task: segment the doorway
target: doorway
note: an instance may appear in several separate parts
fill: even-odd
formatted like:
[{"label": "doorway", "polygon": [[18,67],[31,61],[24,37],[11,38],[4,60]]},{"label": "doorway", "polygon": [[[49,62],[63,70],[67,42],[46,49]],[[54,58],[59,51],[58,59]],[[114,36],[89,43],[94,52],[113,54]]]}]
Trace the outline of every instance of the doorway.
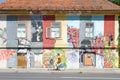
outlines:
[{"label": "doorway", "polygon": [[26,68],[27,66],[27,58],[26,57],[27,53],[19,53],[17,54],[18,62],[17,64],[18,68]]}]

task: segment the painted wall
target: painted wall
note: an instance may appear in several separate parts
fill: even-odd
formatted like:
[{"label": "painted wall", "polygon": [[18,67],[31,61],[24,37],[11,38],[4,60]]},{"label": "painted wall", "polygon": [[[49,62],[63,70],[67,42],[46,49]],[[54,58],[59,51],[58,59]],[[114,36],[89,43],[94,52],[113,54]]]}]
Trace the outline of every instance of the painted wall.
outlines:
[{"label": "painted wall", "polygon": [[[17,35],[17,25],[16,21],[18,20],[17,16],[7,16],[7,47],[17,47],[18,43],[18,41],[16,37]],[[13,34],[14,34],[14,35],[13,36]]]},{"label": "painted wall", "polygon": [[103,36],[104,34],[104,16],[92,16],[92,19],[91,17],[93,24],[94,22],[94,38],[97,36]]},{"label": "painted wall", "polygon": [[42,68],[43,65],[42,61],[43,62],[42,60],[43,56],[42,54],[35,54],[34,57],[34,68]]},{"label": "painted wall", "polygon": [[79,69],[79,52],[73,51],[74,50],[70,51],[71,50],[67,51],[66,50],[67,60],[67,69]]},{"label": "painted wall", "polygon": [[81,46],[81,42],[85,39],[85,23],[87,22],[91,22],[91,16],[80,16],[80,32],[79,32],[80,34],[79,41],[80,39],[79,46]]},{"label": "painted wall", "polygon": [[103,56],[96,54],[96,68],[100,69],[104,68],[104,56]]},{"label": "painted wall", "polygon": [[31,46],[34,47],[42,47],[43,45],[43,25],[42,20],[43,20],[41,16],[32,16],[31,19],[31,30],[30,28],[31,32],[31,43],[32,41]]},{"label": "painted wall", "polygon": [[[51,65],[49,61],[52,58],[54,62],[56,60],[56,56],[59,52],[61,54],[62,58],[62,67],[64,67],[70,69],[75,68],[75,69],[79,68],[79,53],[77,48],[81,47],[82,43],[82,41],[87,40],[90,42],[90,46],[95,48],[98,47],[114,47],[116,46],[118,42],[117,43],[118,33],[118,16],[112,15],[88,15],[84,16],[61,14],[57,14],[53,15],[49,15],[33,16],[8,16],[1,16],[0,19],[0,47],[6,46],[9,47],[17,48],[18,45],[19,47],[17,36],[17,24],[20,23],[25,23],[26,25],[27,35],[26,39],[28,40],[25,43],[29,42],[29,45],[32,49],[29,51],[28,49],[27,52],[28,54],[31,53],[32,55],[31,59],[29,55],[26,56],[27,62],[27,67],[31,67],[46,68],[52,67],[56,66],[53,64]],[[92,66],[94,67],[99,68],[114,68],[118,67],[118,62],[119,56],[118,58],[118,53],[116,50],[104,49],[92,49],[88,51],[94,52],[95,56],[96,55],[95,59],[96,65]],[[53,22],[60,22],[61,24],[60,29],[61,27],[61,38],[56,38],[58,39],[52,38],[48,38],[47,35],[47,28],[51,28],[51,23]],[[4,60],[2,56],[4,55],[2,51],[0,57],[1,58],[0,62],[1,66],[3,63],[3,67],[17,67],[17,55],[11,56],[10,59]],[[95,25],[92,26],[94,27],[93,34],[93,38],[86,38],[85,36],[85,32],[86,22],[91,22]],[[60,47],[69,48],[73,48],[71,49],[33,49],[36,48],[38,47],[41,48],[56,48]],[[17,50],[14,51],[17,53]],[[15,63],[12,62],[16,61]],[[85,66],[84,63],[83,66]]]},{"label": "painted wall", "polygon": [[79,16],[67,16],[67,37],[68,41],[67,39],[68,43],[68,47],[73,48],[78,48],[79,46],[79,41],[80,37],[79,39],[80,32],[79,34],[80,28],[80,20]]},{"label": "painted wall", "polygon": [[7,23],[6,20],[6,16],[0,16],[0,47],[5,47],[7,42],[7,29],[6,26],[7,28],[6,23]]},{"label": "painted wall", "polygon": [[13,55],[10,57],[11,58],[7,60],[7,67],[10,68],[17,68],[17,55],[16,50],[14,50],[15,52],[16,53],[12,52]]},{"label": "painted wall", "polygon": [[60,15],[61,14],[56,14],[55,17],[55,22],[60,22],[61,24],[61,28],[60,26],[61,30],[61,34],[60,32],[61,36],[61,38],[56,39],[55,46],[56,47],[65,47],[63,48],[67,47],[67,33],[66,35],[67,31],[66,24],[67,24],[66,17],[67,16],[62,14]]},{"label": "painted wall", "polygon": [[[66,68],[67,67],[66,62],[66,54],[64,49],[50,49],[52,50],[45,49],[43,52],[43,68],[55,68],[56,67],[57,55],[59,52],[61,60],[61,64],[60,67],[62,68]],[[51,61],[52,59],[52,63]]]},{"label": "painted wall", "polygon": [[47,38],[47,33],[46,35],[47,31],[46,33],[47,28],[50,28],[51,27],[51,23],[55,21],[55,15],[44,15],[43,18],[44,22],[43,20],[43,48],[54,48],[55,44],[55,39],[53,39]]},{"label": "painted wall", "polygon": [[[14,57],[16,56],[16,54],[15,50],[11,49],[12,50],[2,49],[0,51],[0,68],[14,67],[15,69],[16,65],[16,60],[13,62],[13,58]],[[17,59],[15,58],[14,58],[14,59]],[[8,63],[9,63],[9,64],[8,65]]]}]

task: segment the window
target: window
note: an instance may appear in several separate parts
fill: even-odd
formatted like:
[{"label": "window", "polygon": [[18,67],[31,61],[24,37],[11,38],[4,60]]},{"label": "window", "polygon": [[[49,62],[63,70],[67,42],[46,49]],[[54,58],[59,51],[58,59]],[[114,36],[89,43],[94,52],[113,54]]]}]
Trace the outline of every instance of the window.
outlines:
[{"label": "window", "polygon": [[94,32],[93,28],[94,24],[91,22],[87,23],[86,22],[85,33],[85,37],[88,38],[92,38],[93,36],[93,30]]},{"label": "window", "polygon": [[61,36],[60,32],[61,34],[61,28],[60,30],[61,23],[59,22],[53,22],[52,24],[51,22],[51,27],[49,28],[47,28],[46,33],[47,31],[46,36],[48,38],[60,38]]},{"label": "window", "polygon": [[17,38],[26,38],[26,25],[24,24],[18,24],[17,31]]},{"label": "window", "polygon": [[87,54],[88,58],[91,58],[91,55],[89,53]]}]

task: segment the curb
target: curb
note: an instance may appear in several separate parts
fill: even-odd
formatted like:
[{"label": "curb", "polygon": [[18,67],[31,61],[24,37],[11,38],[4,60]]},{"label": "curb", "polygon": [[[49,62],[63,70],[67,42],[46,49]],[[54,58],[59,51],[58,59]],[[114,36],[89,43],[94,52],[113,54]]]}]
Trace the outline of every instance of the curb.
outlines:
[{"label": "curb", "polygon": [[0,73],[52,73],[53,74],[58,73],[62,74],[60,73],[66,74],[70,74],[74,73],[79,74],[120,74],[120,69],[77,69],[79,70],[74,69],[70,69],[58,71],[45,69],[0,69]]}]

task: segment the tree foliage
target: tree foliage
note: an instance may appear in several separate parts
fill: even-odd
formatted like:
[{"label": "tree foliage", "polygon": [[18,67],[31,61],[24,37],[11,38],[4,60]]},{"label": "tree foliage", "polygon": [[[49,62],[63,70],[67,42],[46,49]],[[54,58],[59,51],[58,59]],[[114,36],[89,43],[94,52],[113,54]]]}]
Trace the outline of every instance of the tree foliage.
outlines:
[{"label": "tree foliage", "polygon": [[120,0],[108,0],[111,1],[113,3],[114,3],[120,6]]}]

